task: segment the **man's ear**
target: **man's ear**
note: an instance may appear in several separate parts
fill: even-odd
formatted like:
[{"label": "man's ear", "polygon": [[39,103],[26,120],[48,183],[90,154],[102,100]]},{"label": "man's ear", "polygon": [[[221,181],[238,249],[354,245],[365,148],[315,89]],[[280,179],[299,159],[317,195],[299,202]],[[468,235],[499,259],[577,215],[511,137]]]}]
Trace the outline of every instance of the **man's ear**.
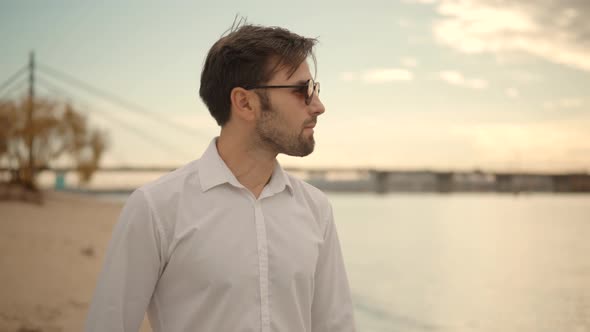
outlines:
[{"label": "man's ear", "polygon": [[251,91],[245,89],[240,87],[236,87],[231,90],[230,95],[231,104],[233,115],[237,117],[246,121],[251,121],[255,120],[256,116],[256,111],[258,103],[257,95]]}]

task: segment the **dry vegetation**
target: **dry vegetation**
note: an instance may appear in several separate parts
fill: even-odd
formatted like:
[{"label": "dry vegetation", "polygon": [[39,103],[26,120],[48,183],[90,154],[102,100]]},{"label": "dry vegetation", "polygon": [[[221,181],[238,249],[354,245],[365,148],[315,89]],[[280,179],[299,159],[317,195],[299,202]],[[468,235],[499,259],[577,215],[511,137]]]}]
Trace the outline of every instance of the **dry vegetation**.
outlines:
[{"label": "dry vegetation", "polygon": [[[105,132],[90,127],[86,117],[70,105],[56,102],[48,99],[36,99],[24,98],[16,101],[10,100],[0,100],[0,170],[0,199],[19,199],[39,201],[41,197],[35,179],[39,171],[49,168],[58,160],[67,162],[75,167],[82,181],[89,181],[99,165],[100,160],[107,147],[107,140]],[[33,107],[31,122],[28,115],[30,107]]]}]

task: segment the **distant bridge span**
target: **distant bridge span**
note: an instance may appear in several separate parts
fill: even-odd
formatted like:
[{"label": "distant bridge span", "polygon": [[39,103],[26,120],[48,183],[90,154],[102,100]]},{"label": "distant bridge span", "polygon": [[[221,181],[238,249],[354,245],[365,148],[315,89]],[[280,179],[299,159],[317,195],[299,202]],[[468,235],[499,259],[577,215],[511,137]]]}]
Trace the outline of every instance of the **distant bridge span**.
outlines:
[{"label": "distant bridge span", "polygon": [[[301,176],[314,185],[326,191],[371,192],[381,193],[394,192],[437,192],[441,193],[460,192],[507,192],[511,193],[528,192],[590,192],[590,173],[540,173],[508,172],[456,171],[416,170],[387,170],[357,167],[322,167],[314,168],[292,167],[284,167],[288,172],[295,173]],[[175,166],[103,166],[96,171],[100,173],[144,173],[148,172],[157,173],[166,173],[179,168]],[[77,168],[71,167],[53,167],[40,169],[39,171],[52,172],[56,173],[56,186],[59,177],[63,183],[66,173],[75,172]],[[0,167],[0,173],[14,172],[15,170]]]}]

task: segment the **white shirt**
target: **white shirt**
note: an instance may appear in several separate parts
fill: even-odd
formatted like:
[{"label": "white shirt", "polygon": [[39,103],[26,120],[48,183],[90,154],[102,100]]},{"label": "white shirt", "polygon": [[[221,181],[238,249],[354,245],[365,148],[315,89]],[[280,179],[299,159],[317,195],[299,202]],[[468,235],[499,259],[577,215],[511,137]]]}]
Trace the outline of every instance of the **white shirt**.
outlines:
[{"label": "white shirt", "polygon": [[87,319],[86,332],[138,331],[146,310],[154,332],[177,332],[290,331],[337,332],[355,331],[351,296],[330,203],[321,191],[283,171],[278,162],[271,177],[258,199],[238,181],[218,155],[215,138],[202,157],[136,190],[127,200],[112,236]]}]

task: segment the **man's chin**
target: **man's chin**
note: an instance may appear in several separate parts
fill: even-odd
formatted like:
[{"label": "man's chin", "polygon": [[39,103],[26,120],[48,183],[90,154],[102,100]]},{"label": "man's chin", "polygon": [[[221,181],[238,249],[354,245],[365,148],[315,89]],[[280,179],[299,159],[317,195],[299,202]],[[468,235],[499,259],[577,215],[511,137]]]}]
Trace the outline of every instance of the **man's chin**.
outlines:
[{"label": "man's chin", "polygon": [[315,142],[312,140],[311,144],[306,146],[304,147],[306,148],[302,148],[296,156],[300,157],[304,157],[309,155],[312,153],[313,153],[315,146]]},{"label": "man's chin", "polygon": [[294,153],[283,153],[286,155],[293,157],[305,157],[309,155],[314,151],[312,150],[313,151],[309,151]]},{"label": "man's chin", "polygon": [[281,152],[284,154],[289,156],[298,157],[304,157],[310,155],[314,150],[314,145],[303,148],[301,148],[296,151],[287,151]]}]

